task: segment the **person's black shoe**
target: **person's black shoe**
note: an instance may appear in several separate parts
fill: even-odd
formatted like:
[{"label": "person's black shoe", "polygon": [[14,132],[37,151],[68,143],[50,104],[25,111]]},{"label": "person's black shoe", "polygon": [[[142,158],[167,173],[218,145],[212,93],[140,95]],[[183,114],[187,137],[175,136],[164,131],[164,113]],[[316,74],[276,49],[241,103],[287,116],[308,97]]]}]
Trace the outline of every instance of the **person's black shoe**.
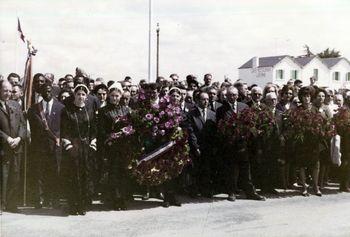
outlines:
[{"label": "person's black shoe", "polygon": [[266,194],[280,195],[279,194],[279,192],[277,190],[273,189],[266,189],[265,191],[265,189],[261,191],[261,193]]},{"label": "person's black shoe", "polygon": [[162,204],[163,207],[168,208],[170,205],[171,204],[167,201],[164,201]]},{"label": "person's black shoe", "polygon": [[173,196],[170,198],[170,202],[169,200],[170,205],[175,206],[176,206],[180,207],[181,205],[181,203],[177,200],[175,196]]},{"label": "person's black shoe", "polygon": [[227,200],[232,202],[236,200],[236,196],[232,193],[233,194],[229,194]]},{"label": "person's black shoe", "polygon": [[200,195],[203,197],[211,199],[213,198],[213,193],[211,192],[204,192]]},{"label": "person's black shoe", "polygon": [[150,198],[150,194],[148,191],[146,194],[142,196],[142,200],[148,200]]},{"label": "person's black shoe", "polygon": [[38,202],[34,204],[34,208],[37,209],[41,209],[43,207],[41,203],[39,202]]},{"label": "person's black shoe", "polygon": [[78,211],[74,208],[75,209],[69,209],[68,214],[71,215],[79,215]]},{"label": "person's black shoe", "polygon": [[86,211],[84,210],[80,210],[78,213],[78,215],[86,215]]},{"label": "person's black shoe", "polygon": [[253,194],[247,194],[247,199],[260,201],[264,201],[266,200],[265,197],[262,196],[256,193],[251,193]]},{"label": "person's black shoe", "polygon": [[127,208],[126,201],[122,199],[119,201],[119,204],[120,210],[125,210],[123,211],[127,210]]}]

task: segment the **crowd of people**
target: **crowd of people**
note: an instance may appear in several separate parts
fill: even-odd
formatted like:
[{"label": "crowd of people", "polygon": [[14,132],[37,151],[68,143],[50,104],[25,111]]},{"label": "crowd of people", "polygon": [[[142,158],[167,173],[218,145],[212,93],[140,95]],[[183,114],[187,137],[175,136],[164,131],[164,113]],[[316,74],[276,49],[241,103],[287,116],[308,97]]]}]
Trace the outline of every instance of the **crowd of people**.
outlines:
[{"label": "crowd of people", "polygon": [[[269,83],[263,88],[257,85],[247,85],[242,79],[232,82],[228,79],[221,83],[214,81],[212,74],[205,74],[202,83],[193,75],[189,75],[182,81],[177,74],[171,74],[169,78],[159,77],[153,84],[141,79],[136,85],[130,76],[119,82],[111,81],[106,82],[101,78],[91,79],[81,70],[77,69],[74,75],[68,74],[58,80],[50,73],[38,73],[34,75],[30,109],[25,110],[24,93],[20,76],[13,72],[0,81],[0,109],[1,209],[16,213],[23,199],[23,188],[25,179],[27,203],[39,208],[51,206],[57,208],[62,204],[62,200],[67,200],[68,212],[73,215],[84,215],[94,199],[99,199],[111,209],[125,210],[136,194],[141,194],[143,199],[147,199],[151,196],[162,199],[164,208],[172,205],[181,206],[177,194],[188,195],[192,198],[204,197],[210,198],[219,193],[227,194],[227,200],[235,201],[236,195],[242,192],[247,199],[265,200],[265,194],[279,195],[278,189],[301,189],[301,195],[308,196],[311,185],[313,195],[322,196],[322,190],[332,181],[339,182],[339,192],[350,192],[350,152],[349,148],[350,130],[330,137],[319,137],[317,140],[305,133],[305,139],[296,140],[288,136],[289,125],[288,116],[290,111],[301,110],[308,115],[319,114],[327,121],[331,122],[340,109],[350,112],[350,91],[337,91],[316,86],[314,80],[310,79],[310,85],[303,85],[301,80],[290,80],[286,85],[280,86]],[[117,145],[106,142],[117,122],[116,117],[126,115],[140,109],[139,95],[142,90],[151,104],[157,104],[161,98],[168,97],[171,103],[181,109],[181,127],[188,134],[189,154],[191,162],[182,170],[180,175],[168,183],[153,187],[136,183],[126,169]],[[220,137],[220,125],[225,121],[241,113],[249,108],[253,108],[257,111],[265,110],[272,113],[276,123],[271,124],[274,133],[265,139],[260,136],[251,138],[249,143],[236,142],[232,143]]]}]

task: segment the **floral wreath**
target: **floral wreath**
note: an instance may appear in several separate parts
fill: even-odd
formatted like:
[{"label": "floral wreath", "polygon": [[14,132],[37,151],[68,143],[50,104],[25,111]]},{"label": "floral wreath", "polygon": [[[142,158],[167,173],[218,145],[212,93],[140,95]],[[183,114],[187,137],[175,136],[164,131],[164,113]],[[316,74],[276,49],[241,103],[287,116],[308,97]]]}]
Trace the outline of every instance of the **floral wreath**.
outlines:
[{"label": "floral wreath", "polygon": [[134,177],[139,184],[153,186],[159,185],[178,176],[186,165],[190,163],[189,152],[189,147],[187,139],[187,131],[182,129],[180,125],[183,121],[181,110],[179,106],[172,105],[168,97],[160,98],[159,103],[153,103],[146,99],[144,92],[140,90],[139,99],[139,108],[124,116],[119,116],[115,118],[113,131],[105,142],[111,146],[117,146],[124,160],[125,168],[129,169],[131,176]]}]

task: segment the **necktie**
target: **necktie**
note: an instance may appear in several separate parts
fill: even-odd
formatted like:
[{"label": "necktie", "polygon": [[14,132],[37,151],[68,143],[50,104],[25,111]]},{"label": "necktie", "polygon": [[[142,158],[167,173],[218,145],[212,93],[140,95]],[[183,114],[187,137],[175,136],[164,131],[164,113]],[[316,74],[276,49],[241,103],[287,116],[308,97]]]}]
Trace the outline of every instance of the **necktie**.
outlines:
[{"label": "necktie", "polygon": [[10,113],[9,107],[7,102],[4,103],[5,108],[4,108],[9,115]]},{"label": "necktie", "polygon": [[214,108],[214,102],[212,100],[210,103],[210,108],[214,111],[215,111]]},{"label": "necktie", "polygon": [[48,121],[50,113],[49,108],[49,102],[46,102],[46,105],[45,116]]},{"label": "necktie", "polygon": [[233,112],[236,113],[238,113],[236,111],[235,104],[233,104],[232,107]]},{"label": "necktie", "polygon": [[202,115],[205,122],[206,120],[206,112],[204,108],[202,111]]}]

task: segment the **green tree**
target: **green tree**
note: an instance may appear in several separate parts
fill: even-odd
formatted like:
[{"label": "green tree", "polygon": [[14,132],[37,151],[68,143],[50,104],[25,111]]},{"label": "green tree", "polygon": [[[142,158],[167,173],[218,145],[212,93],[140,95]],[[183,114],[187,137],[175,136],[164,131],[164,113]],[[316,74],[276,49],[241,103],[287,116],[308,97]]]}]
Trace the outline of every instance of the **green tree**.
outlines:
[{"label": "green tree", "polygon": [[331,50],[328,48],[323,51],[317,54],[320,58],[336,58],[341,56],[340,51],[337,51],[334,49]]}]

